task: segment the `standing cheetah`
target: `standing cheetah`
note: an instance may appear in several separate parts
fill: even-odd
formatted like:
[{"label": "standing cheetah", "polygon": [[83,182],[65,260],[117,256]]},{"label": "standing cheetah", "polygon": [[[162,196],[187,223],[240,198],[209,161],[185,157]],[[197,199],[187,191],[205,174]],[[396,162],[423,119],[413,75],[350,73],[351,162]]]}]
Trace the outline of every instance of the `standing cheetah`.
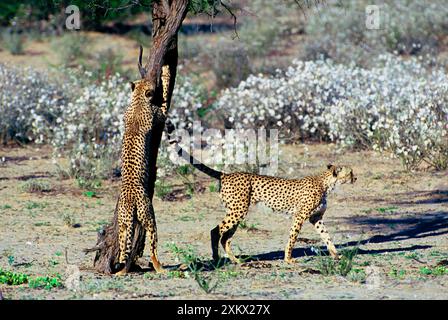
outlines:
[{"label": "standing cheetah", "polygon": [[[180,148],[177,139],[170,139],[170,143],[175,145],[178,155],[187,159],[195,168],[220,181],[221,185],[220,196],[227,209],[227,214],[220,224],[211,230],[211,244],[214,261],[219,261],[219,242],[220,242],[231,261],[237,263],[241,262],[233,255],[230,245],[231,239],[239,224],[247,215],[250,205],[261,202],[274,210],[288,212],[294,215],[294,222],[291,228],[288,242],[286,246],[284,260],[288,263],[292,262],[292,251],[303,223],[308,219],[312,223],[331,254],[336,260],[339,256],[321,219],[327,207],[327,195],[338,184],[349,182],[354,183],[356,179],[351,168],[346,166],[340,166],[328,165],[326,170],[316,176],[308,176],[301,179],[287,179],[241,172],[227,174],[213,169],[197,161],[193,161],[193,157]],[[174,126],[167,121],[167,131],[169,136],[174,130]]]},{"label": "standing cheetah", "polygon": [[[150,256],[154,269],[158,272],[163,272],[163,268],[158,258],[157,251],[157,232],[156,223],[152,200],[149,195],[152,193],[149,173],[151,169],[149,163],[153,128],[164,125],[169,104],[169,90],[171,74],[168,65],[163,65],[161,74],[162,88],[162,103],[160,108],[151,103],[155,89],[146,79],[131,82],[132,95],[131,102],[124,115],[125,129],[123,138],[121,158],[122,162],[122,182],[118,204],[118,212],[119,270],[116,275],[122,275],[126,273],[126,267],[131,249],[134,231],[133,226],[134,219],[141,223],[149,236],[150,244]],[[141,58],[143,49],[140,45],[139,69],[142,74]]]},{"label": "standing cheetah", "polygon": [[162,266],[158,259],[157,252],[157,231],[153,206],[149,195],[149,166],[148,162],[152,129],[155,123],[164,121],[165,116],[161,109],[149,103],[153,89],[148,81],[144,80],[131,82],[132,94],[131,103],[124,114],[125,130],[123,138],[121,159],[122,163],[122,182],[118,204],[119,250],[119,263],[123,269],[116,274],[121,275],[125,273],[127,268],[123,268],[128,260],[131,249],[134,231],[133,222],[135,218],[141,223],[149,236],[151,260],[156,271],[161,272]]}]

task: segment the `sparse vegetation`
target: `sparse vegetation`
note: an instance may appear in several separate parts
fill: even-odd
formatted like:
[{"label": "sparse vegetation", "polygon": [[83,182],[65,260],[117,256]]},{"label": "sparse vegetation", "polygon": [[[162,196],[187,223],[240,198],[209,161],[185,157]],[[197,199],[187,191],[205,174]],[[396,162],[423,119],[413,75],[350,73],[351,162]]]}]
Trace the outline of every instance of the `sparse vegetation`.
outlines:
[{"label": "sparse vegetation", "polygon": [[397,279],[404,279],[406,276],[406,270],[402,269],[392,268],[388,274],[391,277]]},{"label": "sparse vegetation", "polygon": [[398,207],[392,206],[390,207],[384,207],[376,208],[376,212],[377,211],[380,213],[392,213],[396,211],[397,209],[398,211]]},{"label": "sparse vegetation", "polygon": [[46,202],[41,202],[29,201],[25,203],[25,208],[29,210],[38,209],[43,209],[47,207],[48,203]]},{"label": "sparse vegetation", "polygon": [[239,224],[239,227],[244,230],[251,231],[257,230],[258,229],[257,226],[259,224],[255,223],[252,223],[248,224],[246,220],[242,220]]},{"label": "sparse vegetation", "polygon": [[25,192],[33,193],[40,192],[48,192],[52,190],[52,188],[51,183],[47,180],[36,180],[32,179],[21,184],[21,189]]},{"label": "sparse vegetation", "polygon": [[160,179],[158,179],[155,184],[155,193],[158,198],[162,199],[168,194],[172,191],[172,187],[165,182],[164,180]]},{"label": "sparse vegetation", "polygon": [[1,35],[2,37],[1,42],[3,45],[11,54],[16,55],[20,55],[24,53],[24,38],[23,34],[20,33],[15,30],[11,29],[4,29]]},{"label": "sparse vegetation", "polygon": [[28,283],[29,287],[34,289],[39,288],[51,289],[53,288],[62,287],[61,279],[61,275],[56,275],[52,277],[47,276],[43,277],[40,276],[33,278],[28,275],[21,273],[17,273],[9,271],[6,271],[0,268],[0,283],[14,286],[23,284]]},{"label": "sparse vegetation", "polygon": [[208,275],[204,272],[204,264],[201,259],[196,253],[194,249],[190,246],[184,249],[177,246],[173,243],[168,246],[170,250],[174,253],[182,264],[186,266],[188,270],[186,273],[190,277],[194,279],[199,286],[205,293],[209,294],[213,292],[220,285],[221,279],[212,272],[209,272]]},{"label": "sparse vegetation", "polygon": [[420,274],[425,275],[430,275],[437,276],[448,275],[448,267],[444,266],[429,267],[425,266],[426,267],[421,267],[419,270]]},{"label": "sparse vegetation", "polygon": [[62,37],[54,39],[52,45],[54,50],[58,53],[59,57],[59,63],[65,66],[78,66],[80,62],[82,64],[87,57],[88,53],[87,47],[91,44],[91,40],[85,35],[81,33],[77,32],[67,32]]},{"label": "sparse vegetation", "polygon": [[345,277],[349,274],[352,269],[354,260],[358,252],[359,248],[358,246],[348,249],[341,250],[340,255],[341,256],[339,260],[336,260],[329,256],[324,255],[320,249],[314,249],[317,255],[316,257],[317,261],[317,268],[322,275],[328,276],[335,275],[339,275]]}]

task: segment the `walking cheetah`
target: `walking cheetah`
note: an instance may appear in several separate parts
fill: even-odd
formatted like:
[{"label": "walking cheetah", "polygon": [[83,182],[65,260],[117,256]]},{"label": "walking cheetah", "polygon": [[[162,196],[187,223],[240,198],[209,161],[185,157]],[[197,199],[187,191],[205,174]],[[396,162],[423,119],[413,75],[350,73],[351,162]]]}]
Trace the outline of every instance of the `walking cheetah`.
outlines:
[{"label": "walking cheetah", "polygon": [[211,230],[211,241],[213,260],[219,261],[219,241],[231,261],[235,263],[241,263],[233,254],[230,246],[231,240],[239,224],[247,215],[250,205],[258,202],[262,202],[274,210],[288,212],[294,215],[294,222],[290,230],[289,239],[285,249],[284,260],[289,263],[293,262],[292,257],[292,251],[303,223],[308,219],[312,223],[334,259],[339,259],[337,251],[323,223],[322,218],[327,206],[327,196],[337,184],[343,184],[349,182],[354,183],[356,179],[351,168],[346,166],[337,166],[329,164],[324,172],[314,176],[308,176],[301,179],[287,179],[241,172],[231,173],[225,173],[217,171],[197,161],[180,147],[176,139],[171,139],[170,134],[174,131],[174,127],[168,120],[167,129],[170,140],[170,144],[174,144],[179,156],[183,157],[199,170],[212,177],[219,180],[221,184],[220,196],[227,209],[227,214],[220,224]]}]

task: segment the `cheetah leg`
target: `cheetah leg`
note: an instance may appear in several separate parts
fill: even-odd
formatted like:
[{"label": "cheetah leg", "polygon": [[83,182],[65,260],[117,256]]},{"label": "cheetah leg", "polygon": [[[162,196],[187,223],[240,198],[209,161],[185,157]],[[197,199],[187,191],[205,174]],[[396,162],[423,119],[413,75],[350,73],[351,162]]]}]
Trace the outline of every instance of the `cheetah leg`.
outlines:
[{"label": "cheetah leg", "polygon": [[219,258],[217,247],[220,246],[216,243],[218,238],[230,260],[235,263],[239,264],[241,261],[235,257],[231,249],[231,239],[236,231],[239,223],[244,217],[244,210],[236,212],[229,210],[226,216],[222,222],[218,226],[218,235],[216,235],[215,227],[212,231],[212,247],[214,260],[217,261]]},{"label": "cheetah leg", "polygon": [[119,245],[120,249],[119,260],[120,265],[124,266],[120,271],[115,274],[118,275],[123,275],[127,273],[125,268],[126,263],[129,258],[129,254],[132,248],[132,242],[134,230],[133,228],[132,221],[119,221]]},{"label": "cheetah leg", "polygon": [[292,258],[292,251],[293,249],[299,233],[304,222],[306,218],[306,215],[302,214],[297,214],[295,217],[294,222],[290,230],[289,240],[285,249],[285,254],[284,258],[285,262],[289,263],[293,263],[294,261]]},{"label": "cheetah leg", "polygon": [[163,267],[158,258],[157,249],[157,232],[155,216],[154,211],[152,204],[149,199],[145,196],[143,196],[142,203],[137,210],[137,217],[139,221],[145,229],[149,235],[150,247],[150,256],[153,266],[157,273],[163,273],[164,271]]},{"label": "cheetah leg", "polygon": [[232,252],[231,247],[231,239],[236,231],[238,226],[238,224],[236,224],[230,229],[222,235],[221,240],[221,245],[222,245],[230,260],[235,263],[239,264],[242,262],[237,258],[236,258]]},{"label": "cheetah leg", "polygon": [[219,225],[216,226],[216,227],[211,230],[211,238],[212,256],[215,263],[218,263],[220,258],[219,255],[219,246],[220,238],[219,229]]},{"label": "cheetah leg", "polygon": [[310,222],[314,225],[315,229],[320,236],[323,242],[325,243],[330,254],[334,259],[339,259],[339,256],[336,249],[324,224],[322,220],[323,212],[321,213],[310,216]]}]

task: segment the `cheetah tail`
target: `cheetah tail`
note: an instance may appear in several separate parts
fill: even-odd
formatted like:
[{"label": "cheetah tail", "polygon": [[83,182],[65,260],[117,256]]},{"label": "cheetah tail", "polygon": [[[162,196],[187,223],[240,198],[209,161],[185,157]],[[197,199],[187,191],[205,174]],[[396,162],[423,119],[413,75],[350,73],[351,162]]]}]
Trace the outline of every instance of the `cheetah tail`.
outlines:
[{"label": "cheetah tail", "polygon": [[213,169],[200,162],[191,155],[186,151],[180,147],[178,138],[172,137],[173,132],[176,128],[170,120],[166,120],[166,130],[168,135],[169,143],[174,145],[176,151],[178,155],[195,167],[195,168],[209,176],[216,179],[221,180],[222,175],[223,173],[219,171]]}]

